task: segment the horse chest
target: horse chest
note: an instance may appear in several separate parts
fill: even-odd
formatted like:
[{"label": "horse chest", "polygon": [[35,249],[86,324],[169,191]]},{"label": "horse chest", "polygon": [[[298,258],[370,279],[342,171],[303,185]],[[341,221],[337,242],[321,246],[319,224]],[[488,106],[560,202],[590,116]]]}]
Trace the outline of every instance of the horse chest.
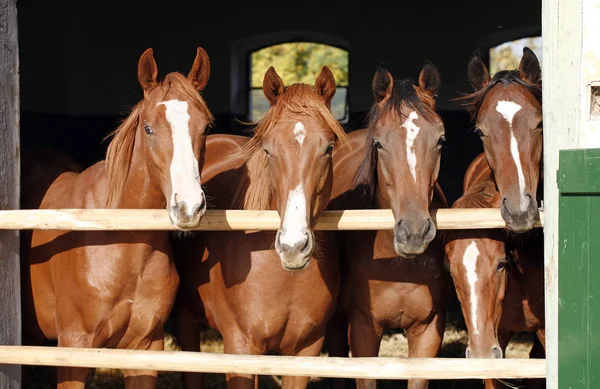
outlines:
[{"label": "horse chest", "polygon": [[[305,269],[292,272],[283,269],[278,256],[273,250],[267,251],[255,251],[238,257],[224,256],[210,269],[210,281],[198,289],[205,309],[206,318],[211,326],[225,333],[239,330],[249,338],[271,350],[291,347],[301,339],[313,336],[315,330],[323,329],[333,312],[335,298],[337,294],[336,280],[330,280],[328,272],[324,273],[314,257]],[[243,264],[248,259],[247,265]],[[213,251],[212,255],[218,254]]]}]

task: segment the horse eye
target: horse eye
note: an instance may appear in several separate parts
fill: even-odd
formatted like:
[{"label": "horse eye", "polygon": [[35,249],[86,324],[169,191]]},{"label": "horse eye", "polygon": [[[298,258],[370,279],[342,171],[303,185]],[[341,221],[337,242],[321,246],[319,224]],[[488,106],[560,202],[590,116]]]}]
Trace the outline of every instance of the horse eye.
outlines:
[{"label": "horse eye", "polygon": [[150,135],[153,134],[153,130],[147,125],[144,125],[144,129],[146,133],[146,134]]},{"label": "horse eye", "polygon": [[480,137],[483,137],[484,135],[482,131],[480,130],[482,129],[476,128],[474,132],[476,132],[474,133]]},{"label": "horse eye", "polygon": [[504,271],[506,268],[508,264],[508,260],[505,258],[501,260],[500,260],[497,267],[498,272]]},{"label": "horse eye", "polygon": [[380,142],[379,140],[375,139],[374,142],[374,146],[379,150],[383,149],[383,147]]},{"label": "horse eye", "polygon": [[325,154],[327,155],[331,155],[334,148],[334,145],[333,144],[329,144],[326,150]]},{"label": "horse eye", "polygon": [[443,146],[446,142],[446,138],[445,135],[443,135],[438,139],[437,146],[439,147]]}]

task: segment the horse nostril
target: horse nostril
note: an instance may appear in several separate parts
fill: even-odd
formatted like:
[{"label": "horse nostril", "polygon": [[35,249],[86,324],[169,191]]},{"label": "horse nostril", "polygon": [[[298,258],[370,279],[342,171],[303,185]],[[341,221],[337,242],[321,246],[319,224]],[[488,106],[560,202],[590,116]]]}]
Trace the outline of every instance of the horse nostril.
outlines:
[{"label": "horse nostril", "polygon": [[422,236],[426,236],[431,229],[431,220],[427,218],[423,226],[421,233]]},{"label": "horse nostril", "polygon": [[203,203],[197,203],[192,209],[191,215],[194,216],[200,213],[200,212],[203,207]]},{"label": "horse nostril", "polygon": [[301,248],[300,251],[303,252],[306,250],[309,245],[310,242],[310,238],[308,233],[305,233],[304,239],[304,243]]},{"label": "horse nostril", "polygon": [[471,358],[471,354],[472,356],[470,348],[467,347],[465,353],[466,358]]},{"label": "horse nostril", "polygon": [[282,243],[279,244],[281,252],[287,252],[291,251],[292,248],[288,244]]},{"label": "horse nostril", "polygon": [[400,220],[397,225],[396,232],[396,239],[401,242],[407,241],[409,236],[408,231],[406,227],[406,222],[405,224],[404,220]]},{"label": "horse nostril", "polygon": [[502,359],[503,357],[503,353],[501,349],[498,347],[496,346],[492,348],[492,354],[495,359]]}]

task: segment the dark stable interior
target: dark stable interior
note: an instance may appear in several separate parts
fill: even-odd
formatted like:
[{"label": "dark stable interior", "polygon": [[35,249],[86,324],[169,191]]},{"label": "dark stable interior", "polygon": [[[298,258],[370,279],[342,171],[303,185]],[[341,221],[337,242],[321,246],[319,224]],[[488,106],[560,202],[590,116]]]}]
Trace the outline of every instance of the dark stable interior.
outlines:
[{"label": "dark stable interior", "polygon": [[384,63],[395,78],[417,78],[425,59],[431,60],[441,72],[442,86],[437,108],[445,122],[447,141],[443,156],[439,181],[451,204],[462,192],[463,175],[469,163],[482,149],[480,140],[472,131],[473,126],[465,109],[452,99],[472,90],[467,80],[467,62],[472,52],[478,49],[486,60],[489,47],[506,41],[541,34],[541,1],[504,0],[501,7],[492,2],[467,1],[355,2],[307,0],[298,5],[261,1],[248,2],[136,1],[125,2],[112,0],[97,2],[21,0],[17,3],[19,15],[21,122],[21,146],[42,145],[58,148],[70,154],[86,167],[104,158],[108,141],[104,137],[115,128],[142,96],[136,73],[139,56],[149,47],[153,47],[160,77],[171,71],[189,72],[197,46],[201,46],[208,52],[211,62],[211,77],[203,95],[217,121],[210,133],[246,133],[238,120],[245,120],[249,53],[260,48],[289,41],[312,41],[341,46],[349,51],[349,121],[343,124],[348,131],[363,127],[365,116],[372,102],[371,81],[377,65]]}]

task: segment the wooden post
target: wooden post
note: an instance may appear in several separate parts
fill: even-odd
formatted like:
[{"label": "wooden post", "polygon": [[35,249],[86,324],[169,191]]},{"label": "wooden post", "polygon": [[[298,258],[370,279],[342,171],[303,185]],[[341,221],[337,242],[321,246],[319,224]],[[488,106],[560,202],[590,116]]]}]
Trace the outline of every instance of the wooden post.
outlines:
[{"label": "wooden post", "polygon": [[[17,0],[0,0],[0,209],[19,209],[19,196],[20,192],[19,177],[19,78],[17,20]],[[0,343],[4,345],[21,345],[21,314],[20,291],[19,246],[19,232],[15,230],[1,230],[0,238]],[[19,365],[0,365],[0,389],[10,389],[21,387],[21,370]]]},{"label": "wooden post", "polygon": [[[558,389],[559,359],[558,326],[559,295],[558,284],[558,265],[559,253],[558,218],[559,206],[557,180],[557,173],[559,161],[559,150],[590,146],[582,145],[582,116],[583,106],[581,100],[584,88],[582,84],[582,56],[584,35],[583,30],[583,8],[585,3],[598,2],[594,0],[543,0],[542,9],[542,29],[543,45],[542,68],[543,90],[544,154],[544,199],[545,219],[544,223],[546,283],[546,307],[545,311],[546,333],[547,389]],[[600,20],[594,20],[596,25]],[[598,39],[590,36],[589,39]]]}]

